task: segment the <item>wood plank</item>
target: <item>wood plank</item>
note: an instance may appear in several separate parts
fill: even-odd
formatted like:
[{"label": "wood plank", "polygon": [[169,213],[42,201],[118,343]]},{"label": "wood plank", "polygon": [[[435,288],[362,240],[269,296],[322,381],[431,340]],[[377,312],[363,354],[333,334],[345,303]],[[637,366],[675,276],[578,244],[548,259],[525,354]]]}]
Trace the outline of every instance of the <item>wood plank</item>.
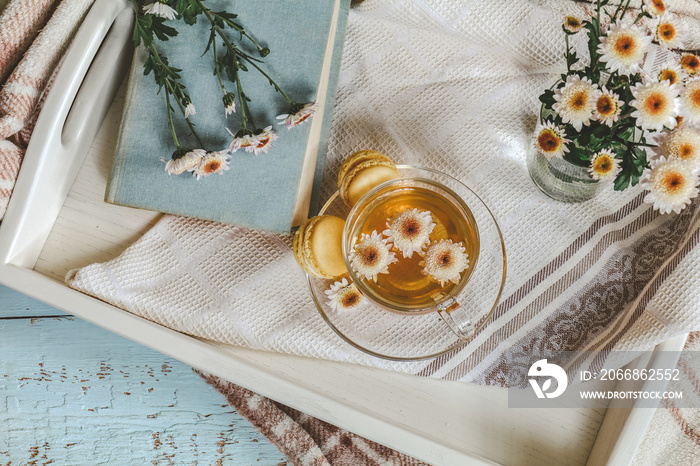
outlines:
[{"label": "wood plank", "polygon": [[0,319],[27,318],[32,318],[50,316],[67,316],[69,315],[42,302],[35,300],[4,286],[0,285]]},{"label": "wood plank", "polygon": [[285,458],[246,420],[240,417],[213,388],[209,386],[186,365],[78,319],[64,318],[0,319],[0,464],[258,464],[273,465],[285,462]]}]

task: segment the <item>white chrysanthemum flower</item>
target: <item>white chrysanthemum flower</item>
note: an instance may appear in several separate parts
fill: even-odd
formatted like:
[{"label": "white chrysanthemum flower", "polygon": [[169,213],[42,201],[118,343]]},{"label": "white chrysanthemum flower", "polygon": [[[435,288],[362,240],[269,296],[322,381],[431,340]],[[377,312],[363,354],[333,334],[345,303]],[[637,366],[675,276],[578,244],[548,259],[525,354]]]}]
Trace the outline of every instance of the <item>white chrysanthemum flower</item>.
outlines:
[{"label": "white chrysanthemum flower", "polygon": [[594,97],[597,86],[586,78],[581,79],[578,75],[568,75],[565,85],[555,90],[554,96],[555,102],[552,108],[561,117],[563,122],[571,124],[579,132],[584,125],[588,125],[593,116],[594,104]]},{"label": "white chrysanthemum flower", "polygon": [[619,173],[621,168],[619,160],[615,157],[615,153],[610,149],[606,149],[599,152],[591,158],[590,166],[588,170],[594,180],[603,180],[614,179]]},{"label": "white chrysanthemum flower", "polygon": [[348,283],[348,279],[344,278],[340,281],[337,281],[332,285],[330,289],[325,291],[331,308],[336,311],[346,311],[359,309],[363,307],[366,303],[365,299],[354,283]]},{"label": "white chrysanthemum flower", "polygon": [[370,279],[376,282],[378,274],[388,273],[388,266],[393,263],[398,261],[387,242],[379,233],[373,230],[371,234],[367,234],[363,233],[360,240],[350,252],[348,256],[352,267],[355,272],[361,278]]},{"label": "white chrysanthemum flower", "polygon": [[285,124],[287,129],[288,130],[302,123],[314,115],[314,114],[321,106],[315,102],[311,102],[302,105],[298,108],[292,108],[289,114],[283,114],[276,117],[279,120],[284,120],[277,123],[278,125]]},{"label": "white chrysanthemum flower", "polygon": [[683,48],[683,38],[677,20],[671,13],[667,12],[655,19],[652,25],[652,31],[654,31],[654,37],[662,48],[671,49],[678,49]]},{"label": "white chrysanthemum flower", "polygon": [[565,138],[566,135],[564,129],[557,126],[552,121],[548,121],[543,124],[538,123],[533,139],[534,146],[536,150],[549,159],[556,157],[563,158],[564,153],[568,152],[567,143],[571,141]]},{"label": "white chrysanthemum flower", "polygon": [[690,164],[675,158],[668,159],[663,156],[650,161],[651,168],[645,169],[639,183],[642,187],[650,191],[645,197],[644,202],[653,204],[653,208],[663,214],[673,212],[678,213],[698,195],[698,178],[697,169],[693,170]]},{"label": "white chrysanthemum flower", "polygon": [[574,34],[579,32],[583,27],[582,21],[578,18],[573,16],[566,16],[563,26],[565,32],[569,34]]},{"label": "white chrysanthemum flower", "polygon": [[226,151],[220,152],[213,152],[206,154],[199,165],[193,169],[193,174],[198,180],[202,177],[217,173],[222,174],[224,171],[229,169],[229,157]]},{"label": "white chrysanthemum flower", "polygon": [[143,11],[147,14],[152,14],[158,16],[163,17],[169,20],[175,19],[177,13],[176,10],[169,6],[166,1],[162,0],[158,0],[158,1],[142,7]]},{"label": "white chrysanthemum flower", "polygon": [[227,127],[226,130],[233,138],[227,149],[230,153],[236,152],[237,150],[242,148],[250,152],[249,148],[257,146],[259,143],[258,138],[251,132],[245,132],[242,130],[238,132],[234,135]]},{"label": "white chrysanthemum flower", "polygon": [[666,6],[663,0],[644,0],[642,9],[647,12],[654,16],[658,16],[663,15],[666,11]]},{"label": "white chrysanthemum flower", "polygon": [[186,171],[192,171],[198,166],[206,155],[206,151],[202,149],[198,149],[190,150],[182,148],[177,150],[176,150],[171,159],[167,161],[164,157],[160,159],[164,162],[166,162],[165,171],[169,174],[173,174],[178,175],[183,173]]},{"label": "white chrysanthemum flower", "polygon": [[621,112],[622,102],[617,94],[603,86],[601,91],[596,93],[595,103],[594,118],[607,126],[612,127],[613,123],[617,121]]},{"label": "white chrysanthemum flower", "polygon": [[693,76],[700,71],[700,57],[692,53],[682,53],[680,60],[680,65],[684,72],[689,76]]},{"label": "white chrysanthemum flower", "polygon": [[683,82],[687,77],[687,75],[680,65],[680,63],[676,61],[670,60],[663,64],[660,69],[657,75],[657,79],[661,81],[667,80],[670,84],[675,84]]},{"label": "white chrysanthemum flower", "polygon": [[651,36],[644,33],[641,29],[634,25],[624,26],[618,20],[610,29],[606,36],[601,37],[598,49],[601,61],[606,63],[606,67],[609,71],[613,72],[617,71],[620,75],[630,75],[635,74],[641,71],[641,64],[645,54],[652,40]]},{"label": "white chrysanthemum flower", "polygon": [[267,126],[269,127],[264,128],[260,133],[255,135],[257,139],[257,144],[249,146],[245,148],[247,152],[253,152],[256,156],[262,153],[267,153],[273,146],[272,142],[280,137],[272,130],[272,126]]},{"label": "white chrysanthemum flower", "polygon": [[430,244],[424,255],[424,260],[418,264],[423,267],[422,274],[429,275],[443,286],[448,282],[458,284],[460,280],[461,274],[469,265],[469,258],[467,253],[461,242],[456,244],[447,238]]},{"label": "white chrysanthemum flower", "polygon": [[659,82],[652,81],[645,83],[639,83],[632,87],[632,92],[634,99],[629,104],[636,109],[631,115],[636,118],[638,125],[643,129],[660,131],[665,126],[671,129],[675,127],[677,122],[676,119],[679,109],[679,102],[676,85],[672,85],[667,81],[661,81]]},{"label": "white chrysanthemum flower", "polygon": [[700,167],[700,133],[692,128],[683,126],[669,132],[663,132],[658,135],[655,140],[658,145],[652,149],[655,155],[654,158],[664,157],[669,158],[674,157],[689,163],[693,168]]},{"label": "white chrysanthemum flower", "polygon": [[429,211],[421,211],[416,208],[402,212],[393,219],[387,222],[387,228],[383,233],[388,239],[402,254],[404,258],[411,258],[414,252],[420,253],[423,249],[430,241],[429,235],[436,226]]},{"label": "white chrysanthemum flower", "polygon": [[235,97],[233,93],[226,93],[222,98],[225,110],[225,117],[227,117],[231,114],[236,112]]},{"label": "white chrysanthemum flower", "polygon": [[680,97],[680,107],[679,114],[683,117],[683,121],[700,128],[700,76],[687,81]]}]

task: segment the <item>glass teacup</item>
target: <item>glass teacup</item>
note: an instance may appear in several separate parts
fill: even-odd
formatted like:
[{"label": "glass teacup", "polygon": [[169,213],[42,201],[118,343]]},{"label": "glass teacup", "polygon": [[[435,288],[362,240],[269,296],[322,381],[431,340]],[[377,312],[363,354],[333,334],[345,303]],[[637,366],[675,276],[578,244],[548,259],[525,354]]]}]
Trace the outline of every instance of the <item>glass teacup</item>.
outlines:
[{"label": "glass teacup", "polygon": [[[468,282],[478,262],[480,247],[479,229],[473,213],[461,197],[448,187],[436,180],[418,177],[406,177],[385,182],[366,194],[351,210],[347,217],[343,237],[343,253],[350,278],[365,297],[384,310],[409,315],[419,315],[437,311],[453,332],[461,339],[467,339],[474,335],[475,325],[466,313],[460,312],[460,293]],[[388,262],[381,272],[374,274],[371,267],[365,270],[362,260],[371,264],[374,259]],[[368,244],[376,245],[380,250],[367,249]]]}]

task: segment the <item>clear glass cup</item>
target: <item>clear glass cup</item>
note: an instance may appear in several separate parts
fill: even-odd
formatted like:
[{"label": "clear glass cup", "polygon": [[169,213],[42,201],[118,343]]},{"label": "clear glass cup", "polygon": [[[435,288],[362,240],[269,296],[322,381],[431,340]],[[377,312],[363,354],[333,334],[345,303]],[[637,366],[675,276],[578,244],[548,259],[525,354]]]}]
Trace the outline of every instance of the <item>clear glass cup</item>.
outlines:
[{"label": "clear glass cup", "polygon": [[[498,303],[505,282],[506,270],[505,246],[497,222],[484,202],[468,187],[454,178],[438,171],[408,166],[398,166],[401,178],[381,184],[369,192],[351,209],[347,208],[336,192],[321,209],[320,214],[335,215],[346,219],[343,243],[348,275],[331,280],[325,280],[307,275],[313,298],[320,315],[339,336],[356,348],[377,357],[403,361],[429,359],[454,350],[466,344],[490,319]],[[400,202],[387,206],[392,199],[401,198],[407,191],[420,191],[418,209],[431,211],[438,230],[431,240],[449,238],[456,242],[462,241],[469,258],[469,266],[460,275],[458,282],[442,287],[429,286],[424,290],[419,285],[417,296],[411,294],[412,289],[404,296],[397,296],[394,290],[388,293],[388,288],[378,288],[357,276],[349,263],[348,254],[364,224],[373,230],[386,229],[386,219],[381,212],[367,225],[367,221],[375,209],[401,210]],[[355,284],[365,297],[368,304],[360,309],[343,310],[332,307],[326,293],[335,282],[344,278]],[[418,263],[422,258],[415,253],[414,262]],[[415,200],[410,199],[408,204],[415,205]],[[420,279],[420,273],[412,278]],[[396,254],[403,260],[401,253]]]},{"label": "clear glass cup", "polygon": [[[351,210],[346,220],[343,238],[343,253],[350,278],[366,298],[385,310],[413,315],[436,311],[460,338],[469,338],[473,331],[473,323],[466,318],[458,318],[460,305],[456,298],[467,283],[478,261],[479,251],[479,233],[478,226],[470,209],[456,193],[436,180],[408,177],[386,182],[360,199]],[[362,236],[388,229],[390,220],[408,210],[415,210],[419,212],[429,212],[434,226],[429,238],[431,242],[446,240],[462,248],[467,257],[467,268],[456,274],[453,281],[440,282],[424,272],[424,252],[414,252],[409,259],[394,248],[395,262],[388,267],[388,273],[377,274],[376,279],[369,279],[359,276],[350,261],[350,253],[360,241]]]}]

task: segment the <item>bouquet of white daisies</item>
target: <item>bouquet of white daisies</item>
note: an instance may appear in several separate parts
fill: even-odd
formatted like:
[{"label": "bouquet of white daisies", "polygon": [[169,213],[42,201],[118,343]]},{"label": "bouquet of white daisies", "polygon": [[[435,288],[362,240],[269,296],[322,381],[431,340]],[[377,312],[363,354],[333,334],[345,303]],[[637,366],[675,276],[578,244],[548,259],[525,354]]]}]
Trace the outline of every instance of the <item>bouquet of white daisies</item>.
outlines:
[{"label": "bouquet of white daisies", "polygon": [[[700,57],[683,49],[683,37],[678,21],[667,9],[662,0],[645,0],[641,11],[635,15],[629,7],[630,1],[622,1],[616,6],[609,4],[609,0],[598,0],[591,19],[568,17],[564,20],[567,71],[552,88],[545,91],[540,98],[543,105],[540,122],[535,131],[534,148],[547,158],[557,157],[586,168],[594,180],[614,180],[614,190],[623,190],[638,183],[649,191],[645,199],[662,213],[679,212],[697,196],[700,168]],[[671,58],[653,76],[643,72],[642,65],[646,55],[654,45],[666,50]],[[588,57],[579,57],[569,43],[569,37],[586,33]]]}]

